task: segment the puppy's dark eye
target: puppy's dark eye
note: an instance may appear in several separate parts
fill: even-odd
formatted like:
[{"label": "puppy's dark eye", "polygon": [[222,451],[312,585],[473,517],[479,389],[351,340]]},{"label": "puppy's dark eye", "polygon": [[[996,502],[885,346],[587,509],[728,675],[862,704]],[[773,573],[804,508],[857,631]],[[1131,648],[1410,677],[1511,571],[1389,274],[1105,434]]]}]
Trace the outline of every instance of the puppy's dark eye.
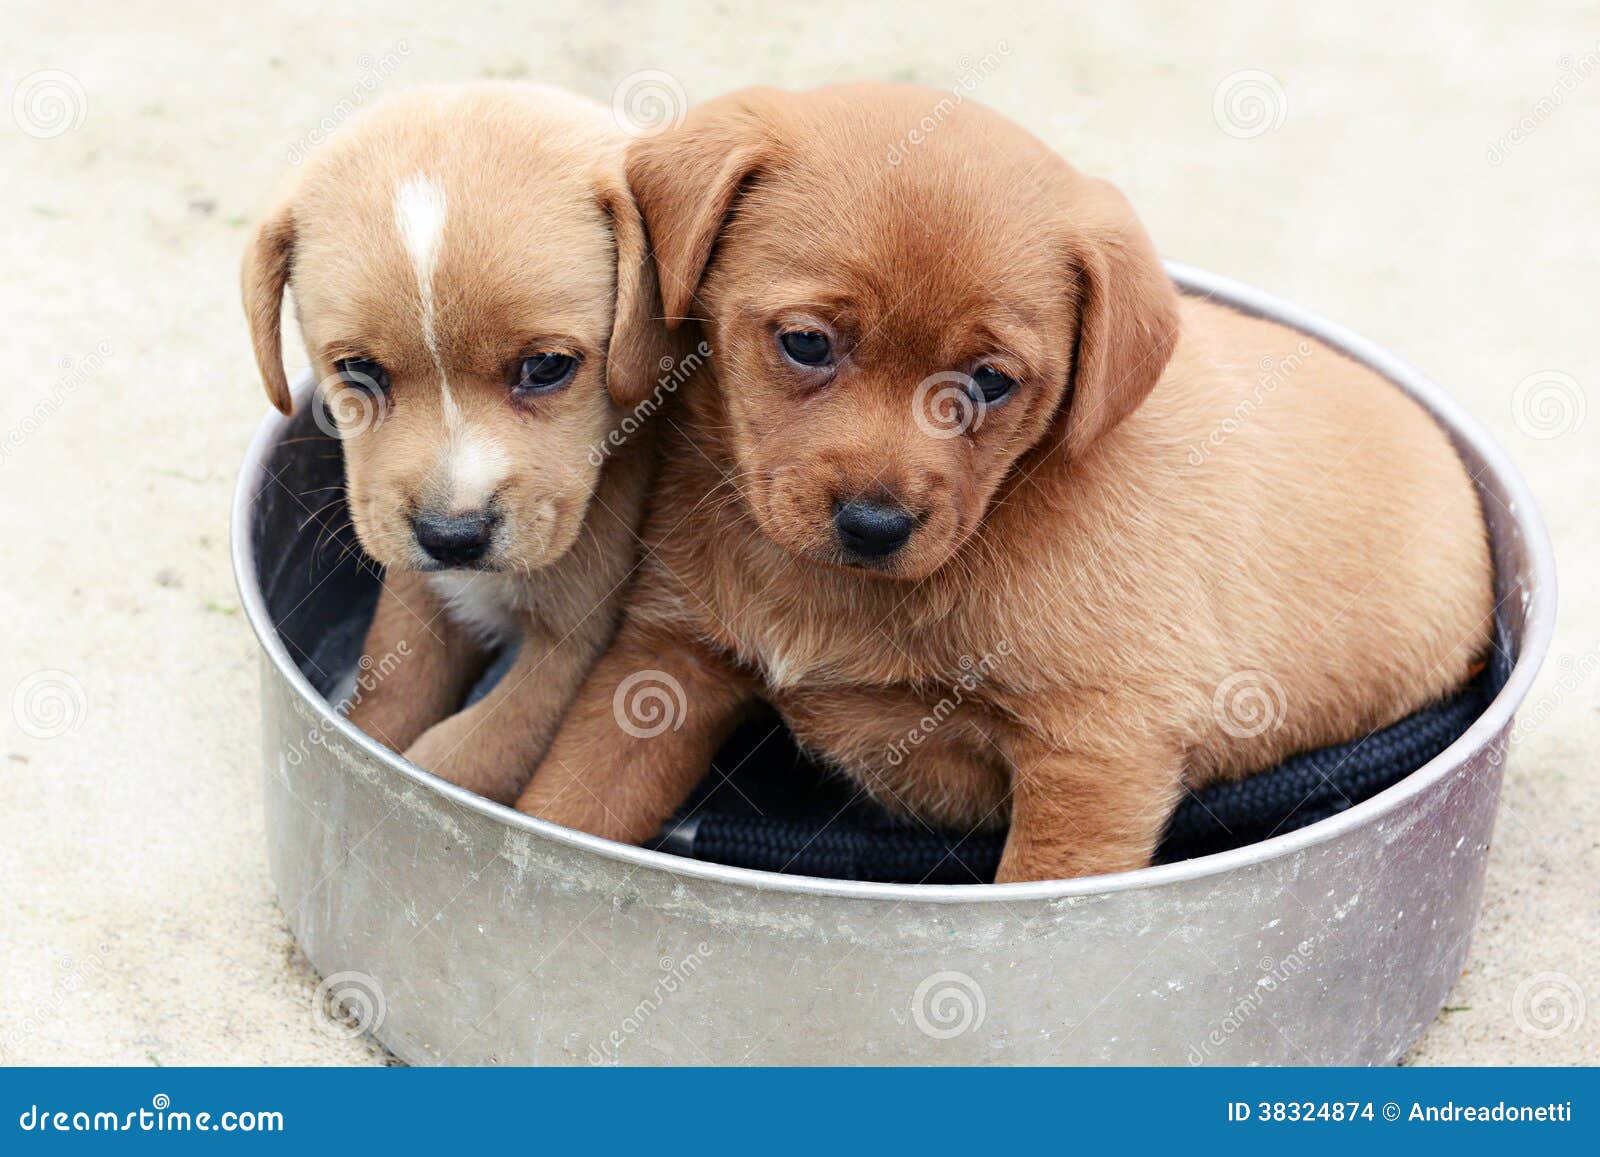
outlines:
[{"label": "puppy's dark eye", "polygon": [[524,358],[520,363],[517,380],[513,389],[524,395],[555,392],[569,383],[579,363],[579,359],[572,355],[555,352],[541,352]]},{"label": "puppy's dark eye", "polygon": [[336,362],[336,372],[346,384],[374,395],[379,395],[387,392],[389,388],[389,381],[386,371],[377,361],[367,358],[349,358]]},{"label": "puppy's dark eye", "polygon": [[979,397],[973,400],[979,400],[986,405],[997,403],[1011,392],[1017,384],[1014,380],[989,365],[982,365],[972,375],[973,386]]},{"label": "puppy's dark eye", "polygon": [[780,334],[779,343],[787,357],[801,366],[816,367],[826,364],[831,357],[831,344],[826,334],[813,330],[794,330]]}]

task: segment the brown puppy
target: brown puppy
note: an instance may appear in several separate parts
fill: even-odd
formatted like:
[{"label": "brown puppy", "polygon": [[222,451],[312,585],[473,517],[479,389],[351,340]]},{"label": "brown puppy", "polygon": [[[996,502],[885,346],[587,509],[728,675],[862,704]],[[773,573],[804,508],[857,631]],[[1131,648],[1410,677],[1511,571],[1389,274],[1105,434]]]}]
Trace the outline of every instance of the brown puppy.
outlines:
[{"label": "brown puppy", "polygon": [[[1419,407],[1371,372],[1296,333],[1175,292],[1138,220],[1113,187],[1080,175],[1024,131],[984,109],[923,90],[881,86],[735,94],[694,110],[680,130],[634,146],[628,171],[653,243],[667,316],[703,319],[713,366],[688,384],[645,540],[650,548],[616,641],[588,680],[518,807],[617,840],[646,839],[683,799],[739,712],[756,695],[774,702],[803,744],[845,770],[885,804],[957,831],[1011,822],[999,881],[1062,878],[1145,866],[1184,788],[1262,770],[1292,752],[1351,738],[1402,716],[1462,683],[1489,643],[1491,571],[1475,489],[1444,435]],[[673,728],[625,726],[628,695],[644,669],[682,695]]]},{"label": "brown puppy", "polygon": [[[350,514],[362,546],[388,573],[366,646],[353,721],[415,762],[489,797],[510,802],[536,764],[576,687],[613,632],[622,585],[636,557],[636,528],[653,459],[642,439],[615,437],[621,410],[644,398],[666,346],[641,220],[623,178],[623,135],[602,108],[559,91],[528,86],[483,84],[412,91],[374,106],[315,155],[259,228],[245,257],[242,284],[260,371],[272,402],[287,413],[293,407],[281,360],[282,294],[291,287],[308,352],[343,441]],[[487,698],[456,713],[496,647],[520,639],[517,662]]]}]

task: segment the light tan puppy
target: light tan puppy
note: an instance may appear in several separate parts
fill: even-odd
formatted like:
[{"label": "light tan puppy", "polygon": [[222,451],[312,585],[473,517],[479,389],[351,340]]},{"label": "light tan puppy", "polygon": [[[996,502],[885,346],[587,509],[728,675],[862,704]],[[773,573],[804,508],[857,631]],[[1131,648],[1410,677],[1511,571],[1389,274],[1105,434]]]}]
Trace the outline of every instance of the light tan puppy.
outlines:
[{"label": "light tan puppy", "polygon": [[[384,676],[351,706],[352,720],[420,765],[494,799],[510,801],[535,765],[575,689],[614,629],[623,583],[636,558],[636,526],[654,455],[642,438],[616,438],[622,408],[644,398],[667,346],[640,219],[623,177],[623,136],[605,110],[562,92],[529,86],[487,84],[412,91],[374,106],[314,155],[258,229],[243,262],[243,294],[261,375],[274,404],[287,413],[292,405],[281,357],[280,316],[283,293],[291,289],[307,349],[343,441],[350,514],[361,545],[388,573],[365,653]],[[457,712],[495,647],[520,639],[516,663],[485,700]]]},{"label": "light tan puppy", "polygon": [[[757,695],[772,700],[801,741],[889,806],[958,831],[1011,823],[998,880],[1022,882],[1145,866],[1184,788],[1262,770],[1290,753],[1360,736],[1461,685],[1489,645],[1491,569],[1475,490],[1447,439],[1422,409],[1371,372],[1296,333],[1175,292],[1138,220],[1113,187],[1080,175],[1029,134],[978,106],[925,90],[867,85],[796,94],[754,89],[696,108],[679,130],[635,145],[628,171],[654,246],[667,316],[700,318],[714,352],[710,368],[686,385],[645,537],[649,550],[616,641],[592,673],[518,807],[617,840],[647,839],[686,795],[741,711]],[[673,728],[618,725],[641,670],[678,692]]]}]

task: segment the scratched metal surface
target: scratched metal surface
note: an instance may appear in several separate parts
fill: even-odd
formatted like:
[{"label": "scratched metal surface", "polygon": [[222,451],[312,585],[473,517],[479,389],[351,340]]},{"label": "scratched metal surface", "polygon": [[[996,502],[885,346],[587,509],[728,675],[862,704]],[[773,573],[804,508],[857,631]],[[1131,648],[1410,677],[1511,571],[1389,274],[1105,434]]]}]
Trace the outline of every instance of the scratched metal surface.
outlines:
[{"label": "scratched metal surface", "polygon": [[[1424,402],[1453,433],[1479,484],[1494,545],[1503,625],[1518,663],[1492,708],[1445,754],[1391,790],[1323,823],[1234,852],[1102,879],[1008,886],[926,887],[842,883],[741,871],[608,843],[532,820],[459,791],[385,751],[330,712],[323,698],[373,588],[339,548],[291,565],[277,547],[303,533],[304,514],[282,497],[339,476],[328,443],[288,441],[317,433],[311,410],[264,425],[239,483],[234,546],[244,604],[261,641],[265,788],[272,871],[287,918],[315,967],[382,995],[372,1031],[401,1058],[415,1063],[1119,1063],[1392,1063],[1436,1015],[1463,962],[1479,907],[1508,727],[1550,640],[1556,591],[1548,541],[1522,482],[1487,436],[1435,385],[1358,337],[1239,284],[1174,264],[1179,283],[1301,328],[1375,367]],[[295,485],[261,487],[264,469]]]}]

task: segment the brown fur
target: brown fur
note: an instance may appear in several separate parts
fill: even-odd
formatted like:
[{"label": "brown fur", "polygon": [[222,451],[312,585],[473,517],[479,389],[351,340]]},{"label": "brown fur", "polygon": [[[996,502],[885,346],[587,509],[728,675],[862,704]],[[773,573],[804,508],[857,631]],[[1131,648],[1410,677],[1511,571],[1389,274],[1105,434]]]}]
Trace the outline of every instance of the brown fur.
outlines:
[{"label": "brown fur", "polygon": [[[793,94],[751,90],[697,108],[678,131],[634,145],[628,172],[653,242],[668,316],[701,318],[714,351],[711,367],[686,386],[645,536],[649,551],[616,641],[592,673],[518,807],[617,840],[644,840],[680,802],[739,713],[758,694],[776,704],[801,741],[891,807],[960,830],[1011,823],[999,881],[1069,877],[1145,866],[1184,788],[1263,770],[1291,752],[1360,736],[1459,686],[1488,645],[1491,569],[1475,491],[1445,435],[1418,406],[1369,370],[1286,329],[1174,293],[1140,225],[1115,189],[1080,175],[1017,127],[970,103],[955,107],[917,147],[902,145],[943,94],[875,85]],[[913,417],[918,382],[987,359],[1022,384],[962,437],[929,438]],[[829,530],[832,502],[863,493],[896,499],[922,518],[909,545],[878,569],[845,566]],[[627,675],[646,667],[669,675],[685,692],[678,727],[641,740],[618,727],[612,698]],[[832,381],[817,388],[776,353],[774,332],[793,323],[830,332],[848,352]],[[1264,687],[1269,727],[1228,696],[1241,682]],[[1263,389],[1264,365],[1291,367]]]},{"label": "brown fur", "polygon": [[[343,440],[350,513],[360,543],[389,573],[362,662],[375,670],[404,643],[405,661],[360,691],[351,719],[432,771],[499,800],[516,797],[578,684],[614,629],[624,581],[636,558],[636,528],[654,457],[646,438],[614,439],[622,411],[647,392],[667,346],[642,224],[623,175],[623,137],[604,110],[569,95],[531,86],[480,84],[412,91],[376,105],[314,155],[258,230],[245,258],[241,284],[260,371],[274,404],[290,409],[279,330],[282,295],[291,288],[307,347]],[[412,518],[420,511],[459,515],[491,501],[502,519],[481,569],[441,571],[413,537]],[[546,350],[582,358],[570,385],[543,397],[515,397],[509,387],[523,358]],[[442,208],[426,277],[403,228],[403,190],[420,181]],[[481,704],[457,711],[493,647],[516,638],[523,643],[514,668]],[[337,378],[337,361],[371,357],[387,370],[391,389],[381,404]]]}]

